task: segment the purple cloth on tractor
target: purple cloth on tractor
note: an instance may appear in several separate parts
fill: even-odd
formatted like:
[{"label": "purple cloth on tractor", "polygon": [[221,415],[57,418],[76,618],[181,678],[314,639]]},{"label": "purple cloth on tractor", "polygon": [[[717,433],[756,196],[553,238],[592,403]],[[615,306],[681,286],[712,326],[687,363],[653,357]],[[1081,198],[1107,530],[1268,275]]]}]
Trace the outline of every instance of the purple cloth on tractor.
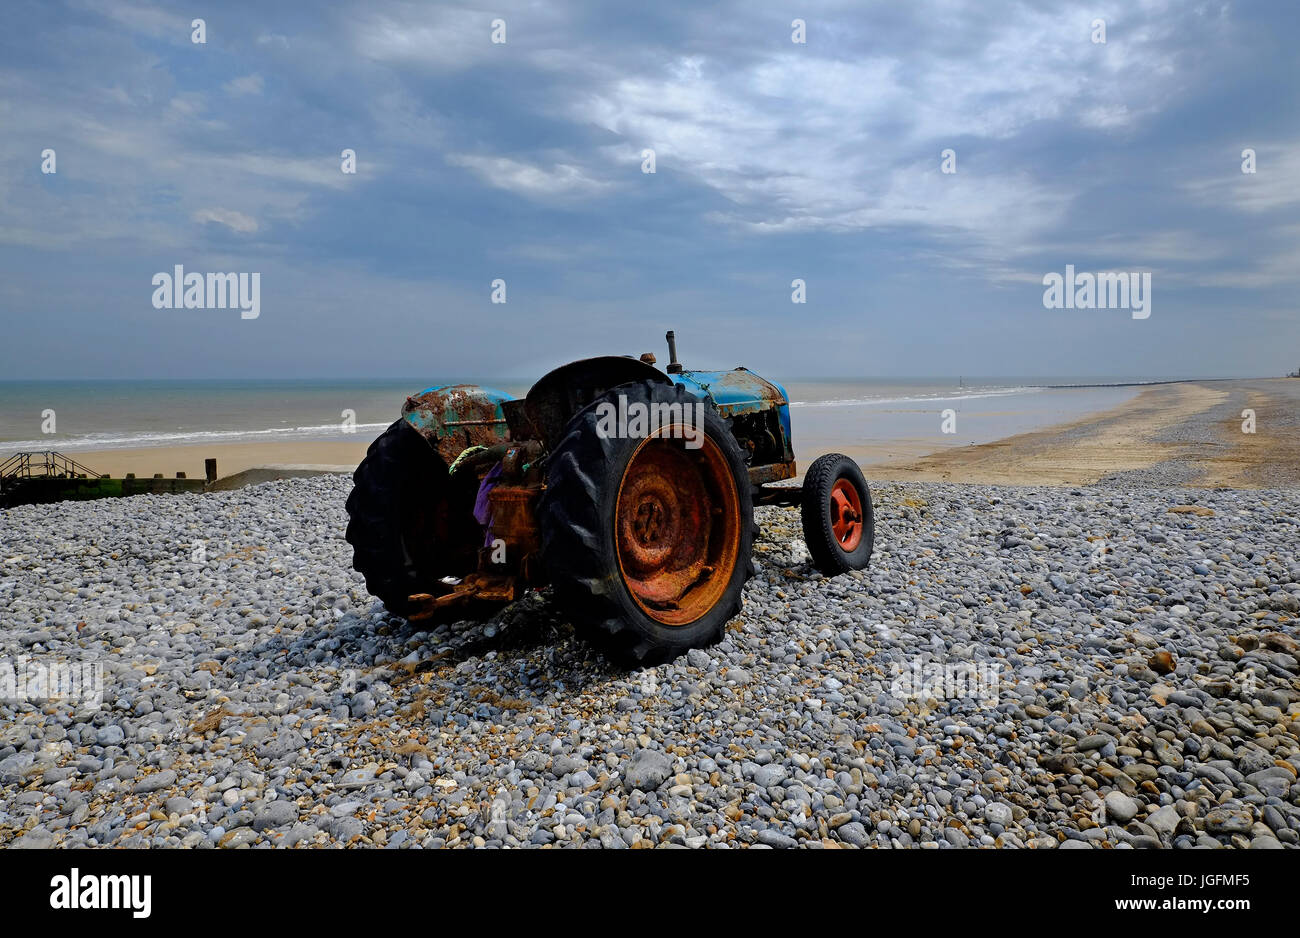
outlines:
[{"label": "purple cloth on tractor", "polygon": [[491,524],[491,509],[489,497],[491,491],[497,483],[502,472],[502,464],[498,463],[485,475],[480,484],[476,498],[473,513],[475,518],[485,529],[485,538],[484,547],[491,547],[494,539]]}]

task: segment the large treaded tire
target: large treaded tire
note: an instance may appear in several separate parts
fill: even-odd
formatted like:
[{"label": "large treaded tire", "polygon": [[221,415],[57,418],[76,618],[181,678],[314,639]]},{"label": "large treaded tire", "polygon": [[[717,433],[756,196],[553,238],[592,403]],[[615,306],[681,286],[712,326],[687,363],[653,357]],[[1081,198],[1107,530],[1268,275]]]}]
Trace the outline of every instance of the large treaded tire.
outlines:
[{"label": "large treaded tire", "polygon": [[[801,497],[801,519],[805,541],[814,564],[820,571],[829,576],[867,568],[874,545],[874,515],[868,485],[856,461],[845,455],[833,453],[821,456],[812,463],[805,475]],[[831,515],[832,488],[841,480],[852,486],[856,491],[862,510],[861,533],[853,550],[846,550],[835,535]]]},{"label": "large treaded tire", "polygon": [[438,455],[410,424],[400,418],[370,444],[366,456],[354,472],[354,487],[345,504],[349,517],[345,538],[354,547],[353,567],[364,575],[368,591],[381,600],[390,612],[404,617],[412,611],[407,597],[415,593],[440,593],[438,579],[451,571],[440,569],[440,553],[432,535],[430,510],[449,489],[447,467]]},{"label": "large treaded tire", "polygon": [[741,612],[743,583],[753,574],[752,545],[756,532],[748,474],[741,449],[714,408],[705,405],[704,433],[717,445],[734,481],[740,515],[738,522],[739,544],[731,574],[721,597],[697,620],[682,625],[666,625],[647,614],[634,597],[620,568],[615,519],[621,481],[642,440],[603,437],[597,431],[597,407],[624,394],[629,403],[694,405],[703,401],[679,385],[648,382],[620,385],[590,403],[572,418],[561,441],[549,456],[547,487],[538,506],[544,561],[559,606],[583,632],[618,660],[646,664],[669,660],[691,649],[720,641],[726,623]]}]

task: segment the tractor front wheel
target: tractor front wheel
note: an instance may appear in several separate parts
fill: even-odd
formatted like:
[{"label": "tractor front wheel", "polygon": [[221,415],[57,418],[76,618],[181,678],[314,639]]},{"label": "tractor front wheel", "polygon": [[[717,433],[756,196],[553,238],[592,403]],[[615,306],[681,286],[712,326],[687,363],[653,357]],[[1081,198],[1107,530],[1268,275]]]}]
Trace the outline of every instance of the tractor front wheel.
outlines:
[{"label": "tractor front wheel", "polygon": [[872,552],[874,539],[874,519],[869,487],[856,462],[845,454],[827,454],[816,459],[805,474],[801,499],[801,519],[806,544],[815,566],[828,576],[866,568]]},{"label": "tractor front wheel", "polygon": [[[661,661],[721,639],[724,625],[740,612],[742,587],[753,571],[751,552],[755,531],[748,473],[738,444],[716,412],[679,386],[650,382],[617,386],[573,416],[564,437],[549,458],[547,488],[539,505],[544,561],[558,601],[574,620],[621,658],[641,662]],[[611,433],[602,415],[614,412],[673,414],[642,434]]]}]

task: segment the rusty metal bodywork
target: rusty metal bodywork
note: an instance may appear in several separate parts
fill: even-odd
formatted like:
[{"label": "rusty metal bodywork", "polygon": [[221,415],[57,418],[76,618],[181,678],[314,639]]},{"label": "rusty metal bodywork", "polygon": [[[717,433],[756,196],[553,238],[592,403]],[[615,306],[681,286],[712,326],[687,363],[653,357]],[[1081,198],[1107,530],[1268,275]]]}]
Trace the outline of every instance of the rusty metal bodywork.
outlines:
[{"label": "rusty metal bodywork", "polygon": [[403,418],[431,443],[448,466],[466,449],[472,446],[492,446],[507,440],[507,423],[501,405],[511,398],[504,393],[472,385],[434,386],[407,398],[402,411]]},{"label": "rusty metal bodywork", "polygon": [[[471,385],[434,386],[406,399],[402,417],[426,439],[453,473],[475,473],[490,505],[490,542],[478,550],[478,572],[444,580],[445,593],[411,595],[410,600],[417,608],[411,619],[428,618],[441,609],[473,599],[503,602],[517,600],[526,588],[542,584],[537,504],[545,484],[545,455],[559,443],[572,417],[589,403],[618,385],[643,381],[680,384],[700,397],[726,420],[744,455],[756,500],[769,500],[759,489],[764,483],[794,478],[796,471],[791,442],[788,397],[783,388],[741,367],[730,371],[688,371],[674,363],[666,374],[648,361],[629,357],[609,356],[580,360],[556,369],[539,380],[521,401],[500,392]],[[625,545],[629,559],[635,566],[638,540],[629,533]],[[663,608],[654,613],[668,620],[676,614]],[[653,604],[653,592],[648,591],[647,607]]]}]

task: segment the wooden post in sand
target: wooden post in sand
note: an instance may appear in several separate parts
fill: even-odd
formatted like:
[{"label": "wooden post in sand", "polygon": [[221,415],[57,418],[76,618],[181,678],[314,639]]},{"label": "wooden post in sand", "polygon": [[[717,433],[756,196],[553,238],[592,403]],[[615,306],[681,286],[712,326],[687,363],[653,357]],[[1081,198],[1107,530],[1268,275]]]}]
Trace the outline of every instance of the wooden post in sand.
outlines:
[{"label": "wooden post in sand", "polygon": [[207,458],[205,461],[205,475],[207,483],[212,483],[216,481],[217,477],[217,462],[215,458]]}]

